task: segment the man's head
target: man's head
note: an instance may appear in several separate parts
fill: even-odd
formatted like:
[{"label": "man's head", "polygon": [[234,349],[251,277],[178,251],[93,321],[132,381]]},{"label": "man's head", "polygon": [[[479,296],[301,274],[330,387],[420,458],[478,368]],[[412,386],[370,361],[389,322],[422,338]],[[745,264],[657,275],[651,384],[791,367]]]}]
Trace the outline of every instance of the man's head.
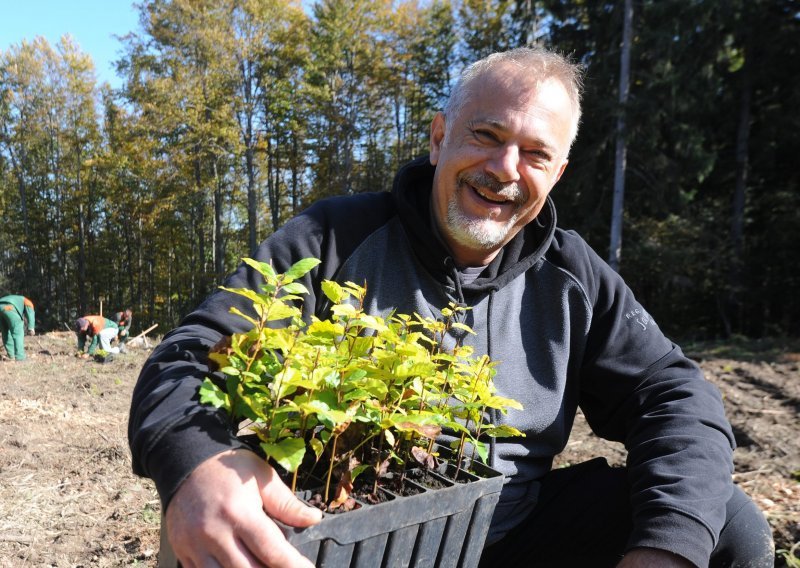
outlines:
[{"label": "man's head", "polygon": [[488,263],[507,242],[540,212],[550,191],[565,170],[570,146],[576,134],[580,117],[580,98],[581,82],[578,68],[559,55],[537,48],[521,48],[507,52],[494,54],[468,67],[455,86],[443,113],[436,114],[431,126],[431,163],[436,166],[433,185],[432,206],[439,228],[458,264],[475,266]]},{"label": "man's head", "polygon": [[74,327],[75,333],[83,333],[87,331],[89,326],[89,320],[85,318],[78,318],[75,322]]}]

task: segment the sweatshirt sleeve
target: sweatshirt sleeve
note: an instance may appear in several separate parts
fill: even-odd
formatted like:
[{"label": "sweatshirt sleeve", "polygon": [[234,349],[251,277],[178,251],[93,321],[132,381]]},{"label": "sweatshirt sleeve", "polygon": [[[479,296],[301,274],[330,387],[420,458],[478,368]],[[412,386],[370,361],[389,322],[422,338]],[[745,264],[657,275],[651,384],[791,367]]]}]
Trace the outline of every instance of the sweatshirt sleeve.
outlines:
[{"label": "sweatshirt sleeve", "polygon": [[23,309],[27,323],[27,330],[35,330],[35,311],[34,306],[31,300],[25,298],[24,301],[24,309]]},{"label": "sweatshirt sleeve", "polygon": [[[181,482],[203,461],[226,450],[245,447],[236,437],[236,430],[224,411],[200,403],[198,389],[206,376],[222,379],[208,372],[208,350],[224,337],[249,329],[250,323],[229,311],[233,306],[247,314],[255,315],[250,301],[238,295],[220,290],[212,294],[175,329],[168,333],[144,365],[133,393],[128,431],[134,473],[153,478],[165,509]],[[297,261],[310,257],[321,259],[322,263],[303,278],[303,283],[311,293],[305,297],[303,308],[306,321],[319,309],[317,298],[322,298],[320,287],[322,279],[333,279],[341,262],[373,224],[385,218],[387,198],[358,196],[342,203],[341,197],[317,204],[290,221],[263,243],[252,257],[263,262],[271,262],[278,273],[284,272]],[[242,262],[225,283],[225,287],[259,289],[263,281],[261,275]],[[357,230],[334,236],[333,227],[356,226]]]},{"label": "sweatshirt sleeve", "polygon": [[89,355],[94,355],[96,351],[99,346],[99,333],[95,333],[91,336],[91,340],[87,351]]},{"label": "sweatshirt sleeve", "polygon": [[685,356],[679,348],[666,338],[620,277],[590,250],[590,264],[584,278],[594,308],[581,377],[581,406],[592,429],[601,437],[624,443],[626,447],[634,526],[627,548],[650,547],[671,551],[686,558],[698,566],[706,566],[724,522],[726,504],[733,492],[732,482],[734,438],[717,388],[705,379],[699,367]]}]

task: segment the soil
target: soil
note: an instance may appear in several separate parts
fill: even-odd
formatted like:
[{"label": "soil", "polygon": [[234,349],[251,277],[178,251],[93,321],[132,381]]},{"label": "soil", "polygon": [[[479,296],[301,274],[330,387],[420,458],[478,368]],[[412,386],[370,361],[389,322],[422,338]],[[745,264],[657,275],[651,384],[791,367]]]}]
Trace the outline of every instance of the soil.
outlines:
[{"label": "soil", "polygon": [[[107,363],[75,358],[75,335],[69,332],[54,332],[26,338],[28,358],[25,362],[0,362],[0,567],[66,567],[157,566],[160,503],[152,483],[131,473],[126,431],[131,391],[150,348],[134,347]],[[721,389],[739,447],[735,454],[735,481],[761,506],[774,530],[777,549],[787,551],[794,546],[796,557],[787,563],[787,552],[776,554],[776,566],[800,566],[800,392],[800,343],[786,341],[770,343],[747,342],[690,346],[686,352],[699,361],[709,379]],[[613,463],[624,463],[624,447],[595,438],[580,417],[566,451],[557,458],[557,465],[582,461],[603,454]]]}]

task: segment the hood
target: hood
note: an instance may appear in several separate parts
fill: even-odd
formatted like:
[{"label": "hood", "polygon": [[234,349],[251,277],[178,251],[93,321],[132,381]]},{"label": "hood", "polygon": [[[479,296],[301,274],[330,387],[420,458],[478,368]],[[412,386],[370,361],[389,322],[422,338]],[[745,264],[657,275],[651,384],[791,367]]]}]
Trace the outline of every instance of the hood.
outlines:
[{"label": "hood", "polygon": [[[430,274],[444,284],[451,283],[454,263],[449,252],[435,235],[430,225],[430,198],[435,167],[431,165],[428,156],[416,159],[402,167],[395,178],[392,192],[400,218],[417,257]],[[556,214],[553,202],[548,195],[545,205],[535,220],[530,223],[509,242],[503,248],[479,278],[463,287],[463,292],[469,294],[496,291],[528,269],[541,258],[550,246],[556,227]]]}]

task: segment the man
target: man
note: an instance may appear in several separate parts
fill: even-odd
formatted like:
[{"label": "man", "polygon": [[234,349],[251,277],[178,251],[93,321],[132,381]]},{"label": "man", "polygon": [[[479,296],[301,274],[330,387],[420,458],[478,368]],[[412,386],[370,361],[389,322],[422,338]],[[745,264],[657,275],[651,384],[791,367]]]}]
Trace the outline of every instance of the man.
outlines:
[{"label": "man", "polygon": [[129,338],[129,334],[132,323],[132,309],[126,309],[123,311],[117,312],[111,316],[111,320],[118,325],[118,333],[117,338],[121,345],[125,343]]},{"label": "man", "polygon": [[[471,306],[466,323],[478,333],[465,341],[501,362],[495,382],[500,394],[520,401],[526,409],[491,418],[521,428],[527,437],[494,440],[489,464],[508,476],[491,525],[483,566],[676,566],[732,565],[730,558],[755,566],[772,564],[770,531],[761,513],[731,482],[733,439],[718,392],[679,348],[666,339],[619,277],[576,234],[556,228],[554,206],[548,195],[564,171],[580,117],[580,77],[576,68],[559,56],[541,49],[521,49],[485,58],[465,71],[445,108],[431,123],[431,157],[406,165],[397,175],[392,194],[364,194],[318,202],[264,242],[255,256],[283,271],[302,257],[319,257],[323,262],[303,282],[310,291],[303,316],[324,315],[322,280],[368,282],[367,312],[385,314],[391,310],[433,316],[451,300]],[[253,313],[242,298],[221,291],[211,296],[164,339],[143,370],[134,394],[129,431],[135,472],[154,478],[165,508],[168,537],[181,563],[192,566],[310,566],[282,537],[272,518],[300,528],[318,522],[319,513],[299,503],[268,467],[237,440],[220,411],[197,403],[197,390],[207,368],[207,352],[220,338],[246,329],[246,321],[230,313],[230,306]],[[611,469],[601,460],[550,472],[553,457],[564,449],[579,404],[598,435],[627,444],[628,468]],[[227,286],[257,288],[261,281],[244,265],[227,282]]]},{"label": "man", "polygon": [[[77,336],[79,354],[82,358],[94,355],[97,350],[98,346],[107,353],[119,354],[119,348],[112,347],[111,343],[116,339],[118,331],[117,324],[109,319],[99,315],[86,315],[76,320],[74,328]],[[87,339],[90,340],[86,353],[84,353]]]},{"label": "man", "polygon": [[24,339],[26,324],[29,335],[35,335],[35,311],[32,301],[21,295],[8,295],[0,298],[0,333],[9,358],[16,361],[21,361],[25,359]]}]

